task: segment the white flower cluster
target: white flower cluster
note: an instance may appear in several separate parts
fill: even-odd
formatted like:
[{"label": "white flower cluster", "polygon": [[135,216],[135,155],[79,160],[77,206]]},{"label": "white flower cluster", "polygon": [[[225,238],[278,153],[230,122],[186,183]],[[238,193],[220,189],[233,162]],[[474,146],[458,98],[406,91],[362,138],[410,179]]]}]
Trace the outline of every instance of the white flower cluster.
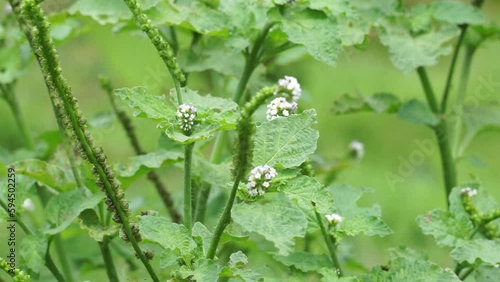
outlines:
[{"label": "white flower cluster", "polygon": [[292,101],[293,102],[297,102],[301,96],[302,92],[300,85],[295,77],[290,76],[286,76],[283,78],[278,80],[278,84],[280,88],[277,92],[276,94],[284,92],[285,93],[289,95]]},{"label": "white flower cluster", "polygon": [[266,165],[262,166],[258,166],[252,169],[249,176],[247,186],[250,195],[255,196],[259,195],[263,195],[267,189],[270,185],[271,179],[277,176],[277,172],[273,167]]},{"label": "white flower cluster", "polygon": [[461,190],[461,194],[464,194],[468,196],[468,197],[472,197],[477,195],[477,189],[469,188],[471,187],[467,187],[462,189]]},{"label": "white flower cluster", "polygon": [[185,132],[190,132],[193,127],[195,123],[195,120],[197,116],[197,108],[190,104],[182,104],[178,107],[177,114],[179,127]]},{"label": "white flower cluster", "polygon": [[333,213],[334,214],[329,214],[325,215],[325,216],[330,224],[335,223],[335,224],[339,223],[343,221],[343,219],[340,215]]},{"label": "white flower cluster", "polygon": [[362,159],[365,153],[364,144],[356,140],[353,140],[349,145],[349,149],[353,155],[356,159]]},{"label": "white flower cluster", "polygon": [[297,109],[297,103],[295,102],[289,103],[286,99],[282,97],[277,97],[279,98],[276,98],[267,105],[267,114],[266,116],[268,121],[270,121],[276,118],[281,117],[287,117],[291,114],[295,113]]}]

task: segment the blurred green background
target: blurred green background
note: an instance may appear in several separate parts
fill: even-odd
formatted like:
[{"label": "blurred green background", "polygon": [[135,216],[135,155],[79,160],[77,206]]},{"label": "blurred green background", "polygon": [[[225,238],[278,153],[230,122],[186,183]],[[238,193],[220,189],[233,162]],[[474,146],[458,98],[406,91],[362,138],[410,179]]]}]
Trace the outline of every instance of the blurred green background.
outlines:
[{"label": "blurred green background", "polygon": [[[381,206],[384,219],[395,233],[384,238],[361,237],[345,240],[354,246],[354,255],[368,267],[388,261],[387,248],[403,244],[429,253],[430,259],[444,266],[453,266],[448,257],[449,249],[437,247],[431,237],[423,235],[415,222],[415,218],[434,208],[445,208],[445,200],[441,167],[436,144],[433,153],[425,158],[403,182],[391,186],[386,177],[387,172],[397,174],[402,159],[408,160],[411,153],[418,149],[415,140],[435,139],[430,129],[403,121],[392,115],[360,114],[334,117],[331,112],[332,101],[340,95],[357,91],[366,94],[378,92],[391,92],[403,98],[417,97],[424,100],[424,95],[416,73],[404,75],[391,65],[386,48],[380,45],[376,38],[371,38],[368,48],[362,51],[350,48],[340,55],[337,68],[332,68],[307,57],[279,69],[273,69],[277,76],[292,75],[298,78],[305,93],[301,108],[315,108],[318,112],[318,127],[320,135],[317,153],[330,161],[345,154],[350,141],[359,140],[365,144],[366,154],[364,159],[355,166],[340,175],[336,182],[357,186],[371,187],[375,191],[362,199],[363,206],[377,203]],[[128,33],[114,34],[110,28],[91,23],[89,30],[59,47],[64,72],[85,115],[89,118],[101,112],[110,112],[110,107],[106,95],[100,88],[97,79],[97,74],[106,74],[111,77],[116,87],[130,87],[146,83],[155,85],[149,90],[158,94],[165,93],[172,85],[169,77],[153,47],[146,38]],[[32,63],[25,76],[17,82],[16,92],[29,127],[34,135],[57,128],[45,86],[37,64]],[[487,166],[479,167],[465,160],[458,164],[459,183],[465,182],[477,177],[499,201],[500,132],[487,132],[478,136],[466,152],[466,156],[474,156],[482,160]],[[491,96],[485,103],[498,102],[500,93],[500,42],[488,42],[478,51],[474,61],[467,93],[471,96],[481,85],[481,78],[497,83]],[[133,153],[124,133],[115,121],[109,129],[93,130],[97,143],[102,145],[111,162],[126,161]],[[0,146],[13,150],[22,146],[21,137],[6,103],[0,103]],[[135,203],[150,209],[164,210],[148,182],[142,181],[127,190],[127,195]],[[159,132],[151,122],[133,119],[145,150],[154,150]],[[441,93],[443,88],[450,56],[446,56],[437,66],[427,68],[436,92]],[[175,167],[161,170],[164,179],[170,188],[181,192],[180,170]],[[499,24],[500,5],[499,1],[486,1],[484,8],[489,21],[495,21]],[[190,82],[190,88],[200,89],[202,93],[211,92],[210,88],[203,84],[203,75],[195,74]],[[456,96],[457,78],[452,91],[452,99]],[[215,95],[230,95],[230,93],[211,93]],[[3,256],[4,244],[0,244]],[[177,202],[181,199],[177,193]]]}]

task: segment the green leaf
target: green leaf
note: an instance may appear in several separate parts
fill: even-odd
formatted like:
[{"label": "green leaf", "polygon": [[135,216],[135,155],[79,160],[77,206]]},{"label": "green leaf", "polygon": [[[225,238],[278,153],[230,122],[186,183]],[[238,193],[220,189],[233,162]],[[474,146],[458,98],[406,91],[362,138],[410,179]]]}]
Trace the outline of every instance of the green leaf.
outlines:
[{"label": "green leaf", "polygon": [[290,41],[297,44],[304,45],[309,54],[318,60],[331,66],[336,66],[336,63],[338,55],[341,51],[341,45],[342,43],[338,29],[337,23],[333,18],[327,17],[324,13],[312,10],[301,10],[283,19],[282,24],[283,31],[287,34]]},{"label": "green leaf", "polygon": [[[78,0],[67,10],[71,14],[78,14],[90,17],[97,22],[102,25],[107,24],[115,24],[122,20],[124,20],[132,18],[132,14],[128,8],[122,0],[108,0],[104,1],[96,0]],[[155,0],[139,0],[137,1],[143,9],[147,9],[155,5],[159,1]]]},{"label": "green leaf", "polygon": [[416,124],[434,126],[438,124],[439,120],[437,116],[431,111],[428,105],[421,101],[416,99],[412,99],[407,102],[402,104],[399,110],[398,115],[401,119],[409,121]]},{"label": "green leaf", "polygon": [[334,185],[329,187],[330,192],[333,194],[335,201],[335,205],[338,211],[338,214],[343,217],[343,221],[339,223],[337,227],[334,231],[351,236],[362,234],[369,236],[377,235],[382,237],[391,234],[392,230],[381,220],[381,211],[379,205],[374,205],[371,207],[358,207],[356,203],[364,193],[371,190],[364,188],[357,188],[345,185]]},{"label": "green leaf", "polygon": [[198,156],[194,156],[192,164],[192,171],[193,177],[197,178],[203,182],[207,183],[214,187],[218,189],[222,189],[227,187],[227,184],[231,182],[231,176],[230,171],[231,165],[230,163],[214,164],[203,158]]},{"label": "green leaf", "polygon": [[169,107],[166,103],[166,100],[164,96],[154,96],[150,94],[146,87],[138,86],[139,87],[127,88],[114,89],[113,93],[125,101],[128,101],[130,107],[135,110],[134,115],[140,117],[147,118],[159,121],[165,120],[175,115],[175,110],[173,107]]},{"label": "green leaf", "polygon": [[291,204],[286,198],[281,197],[277,197],[271,202],[260,204],[259,202],[250,204],[240,203],[235,205],[232,211],[232,219],[245,230],[249,232],[254,232],[263,236],[269,241],[273,242],[277,249],[280,255],[286,255],[293,251],[294,241],[294,237],[304,237],[306,229],[307,223],[305,216],[302,212]]},{"label": "green leaf", "polygon": [[143,175],[157,168],[175,163],[183,159],[183,153],[174,151],[157,150],[153,152],[142,155],[134,156],[130,158],[127,164],[123,163],[118,163],[113,167],[116,173],[122,183],[122,186],[126,187]]},{"label": "green leaf", "polygon": [[228,281],[237,281],[254,282],[261,281],[261,275],[254,271],[244,267],[248,262],[247,256],[243,252],[239,251],[238,252],[231,254],[227,265],[221,269],[219,276],[221,278],[238,278],[238,280],[232,279]]},{"label": "green leaf", "polygon": [[464,107],[464,113],[462,116],[465,133],[463,138],[461,142],[460,151],[463,152],[470,144],[474,138],[474,137],[483,132],[494,130],[500,130],[500,107],[497,105],[490,105],[486,106]]},{"label": "green leaf", "polygon": [[21,264],[23,268],[25,267],[29,268],[33,272],[38,274],[45,264],[45,256],[47,249],[48,245],[48,241],[46,236],[39,234],[35,235],[27,235],[22,241],[19,252],[21,260]]},{"label": "green leaf", "polygon": [[451,52],[451,46],[445,44],[458,35],[459,31],[457,27],[453,25],[445,25],[435,30],[431,30],[427,32],[414,35],[399,23],[405,21],[401,18],[396,23],[386,22],[382,25],[382,29],[379,36],[381,43],[389,48],[390,57],[393,64],[399,69],[405,73],[409,73],[418,67],[423,66],[431,66],[437,64],[439,57],[450,54]]},{"label": "green leaf", "polygon": [[451,251],[451,257],[460,262],[466,261],[472,264],[476,262],[477,259],[484,262],[491,264],[495,264],[500,263],[500,239],[490,240],[479,238],[474,240],[461,244]]},{"label": "green leaf", "polygon": [[207,253],[210,246],[210,243],[212,239],[213,235],[202,223],[198,222],[196,222],[193,226],[192,233],[193,239],[194,237],[197,242],[198,240],[198,245],[201,245],[203,251],[202,255],[205,256]]},{"label": "green leaf", "polygon": [[89,233],[89,236],[98,242],[102,242],[105,236],[111,236],[119,231],[118,225],[105,226],[101,223],[96,213],[93,209],[86,209],[80,213],[79,220],[81,228]]},{"label": "green leaf", "polygon": [[197,246],[194,240],[190,236],[188,231],[185,226],[171,222],[168,218],[156,216],[141,216],[139,222],[139,227],[141,234],[145,241],[155,243],[167,250],[174,251],[177,255],[182,257],[184,261],[189,263],[195,257],[195,253]]},{"label": "green leaf", "polygon": [[287,181],[284,185],[280,185],[279,190],[285,194],[291,201],[296,201],[301,208],[306,210],[312,208],[312,202],[314,202],[318,212],[322,214],[328,214],[335,211],[333,198],[327,189],[314,178],[306,176],[300,176]]},{"label": "green leaf", "polygon": [[487,282],[496,282],[500,276],[500,267],[484,265],[480,265],[474,272],[475,279],[476,281]]},{"label": "green leaf", "polygon": [[387,251],[389,251],[389,255],[392,261],[393,260],[399,258],[403,258],[407,260],[428,260],[427,256],[417,251],[406,246],[400,246],[392,248],[391,248]]},{"label": "green leaf", "polygon": [[213,282],[217,282],[219,277],[218,272],[218,268],[216,264],[212,260],[208,259],[198,259],[194,264],[194,270],[186,266],[181,267],[180,271],[181,277],[187,280],[189,276],[189,280],[194,281]]},{"label": "green leaf", "polygon": [[280,262],[286,266],[290,267],[292,266],[304,272],[313,271],[317,271],[324,267],[331,267],[332,263],[328,256],[323,254],[315,254],[307,252],[300,251],[296,251],[286,256],[275,254],[273,256],[276,260]]},{"label": "green leaf", "polygon": [[470,4],[457,1],[439,1],[431,3],[430,8],[432,11],[435,19],[457,25],[462,24],[479,25],[483,23],[484,19],[481,10],[475,7]]},{"label": "green leaf", "polygon": [[184,70],[188,72],[201,72],[209,70],[213,70],[221,74],[238,78],[241,74],[242,70],[244,67],[244,58],[240,52],[237,52],[225,46],[225,41],[218,38],[210,37],[202,37],[196,45],[191,48],[188,52],[183,52],[186,54],[185,63],[180,60],[180,64],[184,66]]},{"label": "green leaf", "polygon": [[458,217],[454,214],[440,209],[436,209],[423,216],[419,216],[417,219],[417,223],[421,228],[423,233],[427,235],[432,235],[440,246],[447,246],[454,247],[464,243],[469,237],[473,228],[472,224],[467,217]]},{"label": "green leaf", "polygon": [[346,94],[342,95],[335,100],[331,109],[332,113],[336,115],[363,112],[390,113],[397,112],[401,104],[401,103],[398,97],[392,94],[388,93],[377,93],[371,96],[367,96],[357,93],[357,95]]},{"label": "green leaf", "polygon": [[45,215],[47,219],[52,225],[54,227],[44,230],[44,233],[52,235],[62,231],[72,223],[75,218],[77,218],[82,211],[93,208],[103,199],[103,193],[97,193],[89,197],[88,197],[83,189],[77,189],[70,191],[61,193],[51,198],[47,204],[45,211]]},{"label": "green leaf", "polygon": [[36,159],[30,159],[28,160],[20,161],[15,163],[16,173],[20,175],[24,175],[33,179],[44,185],[48,186],[58,191],[67,191],[72,189],[76,187],[76,183],[73,177],[71,170],[63,168],[57,165],[48,163],[44,161]]},{"label": "green leaf", "polygon": [[319,133],[311,126],[316,123],[316,112],[313,110],[307,110],[300,114],[291,116],[286,118],[280,118],[265,122],[258,126],[255,135],[255,147],[253,155],[253,165],[262,165],[266,164],[272,166],[280,165],[287,168],[301,165],[316,149]]},{"label": "green leaf", "polygon": [[450,270],[446,270],[431,262],[426,260],[409,260],[402,258],[391,260],[390,269],[388,270],[383,270],[380,268],[376,268],[372,269],[371,273],[362,276],[362,281],[369,282],[396,282],[403,281],[407,282],[428,281],[453,282],[458,282],[461,280]]}]

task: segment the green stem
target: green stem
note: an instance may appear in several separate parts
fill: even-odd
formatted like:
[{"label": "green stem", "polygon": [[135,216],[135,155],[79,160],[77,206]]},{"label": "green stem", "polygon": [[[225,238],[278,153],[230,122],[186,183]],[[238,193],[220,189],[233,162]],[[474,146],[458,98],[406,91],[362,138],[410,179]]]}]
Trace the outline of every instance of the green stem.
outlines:
[{"label": "green stem", "polygon": [[12,89],[13,85],[11,84],[1,88],[5,99],[11,110],[13,114],[16,123],[20,131],[25,145],[27,149],[32,150],[34,149],[34,145],[33,140],[26,125],[25,121],[20,109],[19,105],[18,100]]},{"label": "green stem", "polygon": [[56,279],[59,282],[66,282],[65,278],[63,276],[60,271],[59,271],[52,258],[49,251],[49,246],[46,251],[45,260],[45,264],[46,266]]},{"label": "green stem", "polygon": [[[17,6],[12,5],[14,13],[15,13],[19,23],[26,33],[28,40],[41,68],[51,99],[57,102],[59,114],[68,120],[68,125],[67,129],[72,131],[80,146],[82,155],[92,164],[95,175],[98,177],[100,185],[111,201],[121,223],[123,230],[139,258],[144,265],[154,282],[160,281],[138,244],[136,237],[136,233],[133,232],[127,213],[129,210],[128,205],[121,199],[117,199],[117,192],[121,192],[115,178],[114,174],[106,162],[102,149],[98,149],[94,143],[90,133],[85,127],[83,115],[79,109],[78,105],[72,94],[71,89],[62,75],[59,59],[52,40],[50,36],[49,24],[40,7],[33,0],[25,0],[22,7],[23,11],[22,16]],[[29,23],[28,25],[24,19],[25,14]],[[36,34],[31,34],[32,30],[36,30]],[[11,4],[16,1],[9,0]]]},{"label": "green stem", "polygon": [[[465,35],[469,26],[468,24],[459,25],[461,31],[459,37],[458,41],[455,47],[451,63],[449,69],[447,79],[443,96],[441,102],[441,113],[446,113],[447,102],[449,95],[450,90],[456,63],[460,49],[464,41]],[[476,6],[474,7],[480,8],[483,4],[485,0],[472,0],[471,5]]]},{"label": "green stem", "polygon": [[216,225],[210,245],[206,257],[210,259],[214,258],[221,237],[224,230],[229,223],[231,218],[231,212],[239,185],[240,182],[247,172],[252,154],[253,143],[251,138],[255,126],[252,120],[252,116],[259,106],[263,104],[266,100],[274,94],[276,88],[271,87],[263,89],[253,97],[251,101],[247,102],[241,111],[240,118],[238,119],[237,132],[237,147],[233,159],[233,163],[235,179],[228,199],[225,207]]},{"label": "green stem", "polygon": [[448,100],[454,73],[457,60],[462,44],[464,40],[468,25],[461,25],[460,28],[460,33],[458,41],[455,47],[448,73],[444,91],[441,102],[441,113],[446,113],[447,102]]},{"label": "green stem", "polygon": [[185,146],[184,172],[184,224],[188,230],[190,235],[192,231],[192,218],[193,220],[192,211],[192,194],[191,171],[192,155],[193,151],[194,143],[190,143]]},{"label": "green stem", "polygon": [[461,275],[459,277],[460,280],[463,281],[475,270],[472,266],[471,268],[470,268],[465,272]]},{"label": "green stem", "polygon": [[59,259],[62,269],[64,276],[68,282],[72,282],[75,281],[73,277],[73,275],[70,264],[68,263],[70,262],[66,254],[60,234],[56,234],[55,236],[54,234],[54,243],[57,255]]},{"label": "green stem", "polygon": [[340,278],[343,274],[339,261],[336,254],[335,247],[335,240],[333,237],[329,235],[324,225],[320,214],[316,211],[315,210],[315,214],[319,227],[320,225],[321,232],[326,244],[330,254],[330,256],[332,260],[333,266],[337,269],[339,277],[340,275]]},{"label": "green stem", "polygon": [[109,237],[105,235],[102,242],[98,242],[104,261],[106,268],[107,275],[110,282],[119,282],[119,278],[114,264],[111,252],[109,246]]},{"label": "green stem", "polygon": [[258,65],[260,60],[260,56],[262,55],[263,45],[264,43],[270,28],[274,25],[272,24],[267,24],[261,32],[255,42],[249,55],[245,59],[245,64],[243,72],[238,85],[235,92],[233,96],[233,101],[241,105],[243,105],[241,101],[242,97],[245,92],[248,82],[253,72]]},{"label": "green stem", "polygon": [[[445,120],[441,117],[439,117],[439,123],[433,129],[436,136],[440,152],[440,155],[442,164],[442,168],[444,176],[445,187],[447,203],[448,203],[448,196],[456,184],[456,169],[451,152],[448,136],[447,130],[447,126]],[[436,115],[440,114],[432,87],[429,80],[425,70],[423,67],[419,67],[417,71],[427,99],[427,101],[431,109]]]},{"label": "green stem", "polygon": [[431,109],[435,114],[439,114],[439,110],[435,96],[429,79],[425,69],[424,67],[418,67],[417,70],[421,83],[424,89],[424,93],[426,96],[427,101]]},{"label": "green stem", "polygon": [[231,210],[233,206],[239,184],[243,176],[240,169],[233,184],[227,203],[219,220],[214,231],[212,240],[211,240],[209,249],[207,253],[206,257],[210,259],[214,259],[217,248],[218,245],[223,232],[227,225],[229,224],[231,216]]},{"label": "green stem", "polygon": [[454,126],[453,148],[453,152],[455,160],[459,159],[461,155],[459,151],[460,139],[462,127],[463,113],[463,107],[465,99],[467,87],[470,75],[472,60],[473,56],[475,52],[475,48],[469,45],[466,45],[460,80],[460,83],[458,91],[457,99],[455,107],[456,120]]},{"label": "green stem", "polygon": [[[242,99],[250,79],[254,71],[259,64],[262,53],[264,43],[268,33],[273,24],[272,23],[266,25],[259,36],[256,40],[249,55],[245,57],[245,65],[240,79],[232,98],[234,102],[238,103],[241,107],[246,101]],[[203,222],[206,212],[207,203],[211,190],[211,186],[207,184],[202,186],[198,199],[196,207],[197,212],[196,215],[196,221]],[[209,160],[213,163],[220,163],[226,144],[225,140],[227,140],[228,132],[224,131],[218,134]]]}]

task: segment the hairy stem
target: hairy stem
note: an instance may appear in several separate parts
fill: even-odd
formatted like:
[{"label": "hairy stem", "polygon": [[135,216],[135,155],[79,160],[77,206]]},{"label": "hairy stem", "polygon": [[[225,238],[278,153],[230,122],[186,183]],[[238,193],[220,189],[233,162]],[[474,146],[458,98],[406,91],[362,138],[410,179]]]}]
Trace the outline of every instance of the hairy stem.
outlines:
[{"label": "hairy stem", "polygon": [[173,80],[179,104],[182,104],[182,98],[180,86],[186,79],[179,66],[175,57],[175,53],[173,49],[165,40],[156,26],[152,25],[151,21],[143,11],[138,3],[134,0],[123,0],[135,18],[137,24],[143,32],[145,32],[157,50],[160,56],[164,62]]},{"label": "hairy stem", "polygon": [[262,90],[253,97],[251,101],[247,102],[241,111],[240,117],[238,121],[237,130],[237,145],[235,148],[233,159],[233,174],[235,178],[230,194],[225,207],[219,219],[215,228],[208,252],[206,257],[210,259],[214,258],[221,237],[224,230],[229,223],[231,218],[231,212],[239,185],[240,182],[247,173],[252,155],[253,143],[251,138],[255,127],[252,120],[252,116],[259,106],[265,102],[270,97],[274,94],[276,88],[270,87]]},{"label": "hairy stem", "polygon": [[[131,145],[133,148],[136,155],[143,155],[145,152],[142,147],[136,134],[135,129],[130,118],[127,113],[119,108],[113,95],[113,88],[109,80],[104,77],[100,77],[101,86],[107,94],[113,110],[118,118],[119,122],[126,133]],[[172,219],[172,221],[177,223],[181,222],[181,216],[175,208],[172,197],[167,188],[161,180],[159,176],[155,171],[152,171],[147,174],[148,179],[153,183],[168,212]]]},{"label": "hairy stem", "polygon": [[[447,125],[445,119],[441,116],[439,116],[439,123],[433,129],[436,136],[439,148],[444,178],[446,197],[448,204],[448,196],[456,184],[456,167],[451,152],[450,143],[448,138]],[[419,67],[417,71],[427,99],[427,101],[431,109],[436,115],[441,115],[435,98],[434,92],[431,85],[425,70],[423,67]]]},{"label": "hairy stem", "polygon": [[[115,212],[115,222],[120,223],[124,234],[124,239],[130,243],[154,282],[160,281],[138,244],[140,237],[138,227],[130,223],[128,218],[130,211],[128,204],[123,199],[123,194],[113,172],[106,161],[106,157],[101,148],[96,147],[89,131],[86,126],[86,122],[76,100],[73,96],[71,89],[62,75],[59,59],[50,35],[49,24],[40,7],[32,0],[26,0],[21,4],[22,16],[17,9],[13,9],[20,24],[26,33],[28,40],[41,68],[51,98],[57,109],[57,114],[61,116],[65,129],[72,133],[82,157],[90,162],[93,166],[93,171],[98,179],[97,184],[106,194],[106,198],[109,210]],[[13,0],[9,0],[12,5]]]},{"label": "hairy stem", "polygon": [[105,235],[102,242],[98,242],[104,261],[106,267],[106,271],[108,278],[110,282],[119,282],[119,278],[114,264],[111,252],[109,246],[109,237]]},{"label": "hairy stem", "polygon": [[188,230],[189,234],[193,233],[192,232],[192,222],[193,218],[192,213],[192,192],[191,171],[192,155],[193,151],[194,143],[189,144],[185,145],[184,168],[184,224]]},{"label": "hairy stem", "polygon": [[342,277],[343,274],[339,261],[336,254],[335,245],[335,240],[333,236],[329,235],[325,227],[322,219],[320,214],[316,211],[315,210],[315,215],[323,237],[326,244],[332,260],[333,265],[337,270],[338,275]]}]

